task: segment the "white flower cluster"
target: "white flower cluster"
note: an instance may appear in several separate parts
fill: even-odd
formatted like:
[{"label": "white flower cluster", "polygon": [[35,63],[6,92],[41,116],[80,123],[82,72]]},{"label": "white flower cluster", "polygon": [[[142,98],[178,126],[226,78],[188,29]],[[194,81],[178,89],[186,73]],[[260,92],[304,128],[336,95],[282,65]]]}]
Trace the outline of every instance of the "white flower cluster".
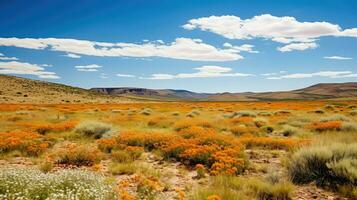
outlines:
[{"label": "white flower cluster", "polygon": [[0,171],[0,200],[106,200],[119,199],[114,189],[113,185],[109,184],[105,177],[94,173],[81,170],[63,170],[53,173],[49,173],[45,174],[38,170],[34,169],[6,168],[2,168]]}]

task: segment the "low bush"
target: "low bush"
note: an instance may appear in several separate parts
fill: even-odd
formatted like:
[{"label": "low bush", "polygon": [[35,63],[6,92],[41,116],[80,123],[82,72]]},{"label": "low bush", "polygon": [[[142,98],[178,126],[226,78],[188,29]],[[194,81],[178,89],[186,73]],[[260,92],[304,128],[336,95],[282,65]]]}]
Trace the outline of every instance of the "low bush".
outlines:
[{"label": "low bush", "polygon": [[116,175],[121,175],[125,174],[130,175],[135,173],[137,169],[136,165],[132,163],[116,163],[114,162],[110,164],[108,169],[111,174]]},{"label": "low bush", "polygon": [[92,137],[96,139],[98,139],[102,137],[105,133],[109,132],[112,128],[110,125],[104,123],[92,121],[87,121],[89,122],[83,122],[76,126],[75,131],[76,132],[84,135],[88,137]]},{"label": "low bush", "polygon": [[103,157],[101,153],[97,148],[89,146],[73,144],[68,144],[56,151],[49,155],[53,159],[56,164],[74,165],[77,166],[91,166],[95,164],[99,163],[102,158]]},{"label": "low bush", "polygon": [[337,131],[341,129],[342,123],[341,121],[322,121],[320,122],[315,122],[310,125],[310,127],[311,129],[319,132],[330,131]]},{"label": "low bush", "polygon": [[152,112],[152,109],[148,108],[146,108],[142,110],[141,109],[140,114],[145,115],[147,116],[152,114],[153,110]]},{"label": "low bush", "polygon": [[119,198],[114,190],[114,186],[108,183],[105,177],[89,172],[77,170],[63,170],[52,173],[42,173],[41,171],[33,169],[7,168],[2,168],[0,171],[0,199],[14,199],[37,200],[51,199],[55,200],[70,199],[84,200],[93,199],[111,200]]},{"label": "low bush", "polygon": [[291,111],[287,110],[278,110],[274,112],[274,115],[290,115],[291,113]]},{"label": "low bush", "polygon": [[275,129],[271,126],[262,126],[261,129],[262,130],[266,133],[272,133],[274,130]]},{"label": "low bush", "polygon": [[357,116],[357,110],[352,110],[354,111],[350,111],[349,114],[349,115],[353,116]]},{"label": "low bush", "polygon": [[309,183],[314,181],[321,186],[329,186],[333,188],[339,185],[357,185],[357,144],[334,144],[336,145],[324,146],[314,146],[301,149],[292,156],[288,165],[288,173],[294,183]]},{"label": "low bush", "polygon": [[193,195],[191,199],[196,200],[208,199],[211,197],[215,197],[215,199],[234,200],[256,199],[263,200],[287,200],[291,199],[291,195],[294,189],[292,184],[288,182],[281,182],[273,184],[263,180],[255,178],[243,178],[231,176],[218,176],[213,178],[211,185],[208,186],[208,188],[199,188]]},{"label": "low bush", "polygon": [[281,134],[286,137],[291,136],[297,134],[298,130],[298,129],[289,125],[285,125],[281,131]]},{"label": "low bush", "polygon": [[54,140],[45,136],[41,135],[37,133],[27,132],[11,132],[9,133],[0,133],[0,154],[13,152],[14,151],[18,151],[22,153],[23,155],[28,156],[38,156],[47,150],[54,142]]},{"label": "low bush", "polygon": [[350,121],[350,119],[343,115],[339,114],[334,114],[336,115],[333,115],[326,117],[321,118],[320,121],[321,122],[337,121]]}]

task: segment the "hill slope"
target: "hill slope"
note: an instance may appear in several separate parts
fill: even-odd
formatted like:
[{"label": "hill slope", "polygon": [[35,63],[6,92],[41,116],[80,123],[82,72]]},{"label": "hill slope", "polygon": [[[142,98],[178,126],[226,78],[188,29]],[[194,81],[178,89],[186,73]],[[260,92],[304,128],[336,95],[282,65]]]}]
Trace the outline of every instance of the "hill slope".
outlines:
[{"label": "hill slope", "polygon": [[291,91],[255,93],[250,92],[242,93],[198,93],[185,90],[162,89],[160,90],[141,88],[93,88],[89,90],[65,85],[5,75],[0,75],[0,103],[30,103],[47,104],[70,103],[117,103],[139,101],[235,101],[286,100],[305,100],[328,99],[357,99],[357,82],[345,83],[327,83],[314,85],[306,88]]},{"label": "hill slope", "polygon": [[47,82],[34,80],[12,76],[4,75],[0,75],[0,103],[30,103],[47,104],[70,103],[102,103],[111,102],[116,103],[123,102],[132,101],[134,100],[124,97],[114,97],[109,95],[101,94],[88,90],[80,88],[68,86],[66,85]]},{"label": "hill slope", "polygon": [[213,94],[205,93],[197,93],[184,90],[172,90],[168,89],[164,90],[159,90],[140,88],[94,88],[90,90],[104,94],[137,97],[160,100],[179,100],[202,101],[248,101],[271,100],[306,100],[325,99],[348,98],[357,98],[357,82],[352,82],[350,83],[327,83],[314,85],[306,88],[291,91],[277,92],[272,92],[254,93],[250,92],[242,93],[211,93]]},{"label": "hill slope", "polygon": [[202,93],[197,93],[185,90],[180,90],[166,89],[158,90],[142,88],[135,88],[126,87],[122,88],[92,88],[91,91],[99,92],[99,93],[112,95],[116,95],[137,96],[144,97],[152,99],[163,100],[198,100],[207,98],[211,95],[210,94]]}]

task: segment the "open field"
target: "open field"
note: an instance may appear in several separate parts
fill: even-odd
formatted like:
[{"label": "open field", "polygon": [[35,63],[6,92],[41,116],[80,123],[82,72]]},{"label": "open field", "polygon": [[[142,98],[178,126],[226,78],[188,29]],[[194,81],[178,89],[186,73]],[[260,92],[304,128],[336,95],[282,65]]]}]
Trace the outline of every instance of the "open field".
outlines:
[{"label": "open field", "polygon": [[211,200],[256,199],[266,200],[271,199],[281,200],[292,199],[357,199],[357,193],[357,101],[278,101],[274,102],[193,102],[98,104],[0,104],[0,199],[17,199],[21,196],[25,199],[173,199]]}]

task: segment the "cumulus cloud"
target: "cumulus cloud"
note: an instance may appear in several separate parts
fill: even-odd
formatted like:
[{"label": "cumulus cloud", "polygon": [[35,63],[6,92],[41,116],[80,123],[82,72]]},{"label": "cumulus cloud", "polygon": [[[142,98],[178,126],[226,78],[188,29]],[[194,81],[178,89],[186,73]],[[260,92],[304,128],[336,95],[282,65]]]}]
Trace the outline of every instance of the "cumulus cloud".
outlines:
[{"label": "cumulus cloud", "polygon": [[162,80],[174,79],[179,78],[203,78],[224,77],[242,77],[253,76],[252,74],[238,73],[231,73],[232,69],[227,67],[215,66],[201,66],[203,67],[194,68],[197,72],[193,73],[189,73],[169,74],[153,74],[149,77],[143,79]]},{"label": "cumulus cloud", "polygon": [[324,59],[338,60],[348,60],[353,59],[349,57],[335,56],[327,56],[323,58],[326,58]]},{"label": "cumulus cloud", "polygon": [[[96,56],[119,57],[135,57],[139,58],[158,57],[189,60],[200,61],[229,61],[243,59],[243,58],[235,48],[227,47],[220,49],[208,44],[204,43],[200,39],[180,38],[176,38],[174,42],[168,43],[164,43],[160,40],[151,42],[149,41],[139,44],[133,43],[117,43],[99,42],[83,40],[71,39],[47,38],[41,38],[37,39],[33,38],[0,38],[0,46],[12,46],[22,48],[41,50],[47,49],[53,51],[66,52],[68,56],[70,54]],[[245,46],[246,50],[252,47]]]},{"label": "cumulus cloud", "polygon": [[267,77],[267,79],[275,80],[286,79],[297,79],[308,78],[317,77],[336,78],[342,78],[353,77],[357,77],[357,74],[350,71],[318,71],[320,72],[310,73],[298,73],[288,74],[281,76]]},{"label": "cumulus cloud", "polygon": [[124,77],[131,78],[135,77],[135,75],[127,74],[116,74],[116,76],[120,77]]},{"label": "cumulus cloud", "polygon": [[103,67],[95,64],[90,64],[92,65],[77,66],[74,67],[78,70],[76,71],[89,72],[95,72],[99,70],[97,69]]},{"label": "cumulus cloud", "polygon": [[76,54],[70,53],[68,53],[65,55],[62,56],[73,58],[81,58],[81,56]]},{"label": "cumulus cloud", "polygon": [[60,78],[56,73],[47,71],[42,67],[40,65],[27,63],[23,62],[12,61],[10,62],[0,62],[0,74],[7,74],[34,75],[38,76],[39,78],[52,79],[56,79]]},{"label": "cumulus cloud", "polygon": [[215,33],[220,35],[229,39],[247,39],[258,38],[269,39],[276,42],[286,44],[292,44],[292,46],[285,46],[278,49],[284,52],[295,50],[302,50],[316,48],[317,46],[314,42],[319,38],[324,36],[347,37],[357,37],[357,28],[345,29],[343,30],[339,25],[326,22],[299,22],[296,18],[288,16],[279,17],[268,14],[263,14],[246,19],[242,19],[238,16],[229,15],[204,17],[190,20],[182,27],[188,30],[198,29]]},{"label": "cumulus cloud", "polygon": [[293,43],[286,45],[282,47],[278,47],[277,50],[283,52],[289,52],[295,50],[303,51],[304,50],[309,49],[313,49],[317,47],[317,45],[314,41],[313,43]]}]

